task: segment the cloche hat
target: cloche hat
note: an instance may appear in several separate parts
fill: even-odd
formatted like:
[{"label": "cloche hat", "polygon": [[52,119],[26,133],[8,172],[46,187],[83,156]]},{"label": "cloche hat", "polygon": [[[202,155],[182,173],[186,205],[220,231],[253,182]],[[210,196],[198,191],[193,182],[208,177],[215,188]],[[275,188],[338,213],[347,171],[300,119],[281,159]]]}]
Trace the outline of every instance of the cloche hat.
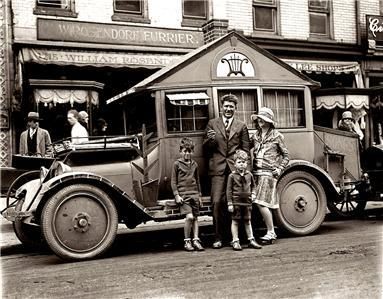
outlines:
[{"label": "cloche hat", "polygon": [[274,125],[275,123],[274,119],[274,115],[273,111],[269,108],[265,107],[261,107],[259,110],[258,114],[252,114],[251,116],[251,120],[254,121],[258,118],[260,118],[266,122],[270,123]]}]

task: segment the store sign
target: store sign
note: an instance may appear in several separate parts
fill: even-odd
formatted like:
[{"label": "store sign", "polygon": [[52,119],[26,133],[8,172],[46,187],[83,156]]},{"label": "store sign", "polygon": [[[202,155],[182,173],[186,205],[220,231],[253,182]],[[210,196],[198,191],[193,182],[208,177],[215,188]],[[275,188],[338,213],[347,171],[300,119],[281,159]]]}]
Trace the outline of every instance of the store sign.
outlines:
[{"label": "store sign", "polygon": [[367,20],[367,25],[368,35],[368,39],[370,39],[378,41],[383,41],[383,16],[374,16],[368,15],[366,16]]},{"label": "store sign", "polygon": [[282,60],[287,63],[294,68],[299,71],[304,71],[308,73],[314,72],[317,73],[357,73],[360,69],[358,62],[339,62],[333,61],[335,62],[327,61],[300,61],[285,59]]},{"label": "store sign", "polygon": [[135,67],[160,68],[168,65],[177,60],[181,56],[175,55],[167,55],[135,53],[108,52],[92,51],[60,50],[56,50],[35,48],[23,48],[21,57],[24,62],[32,62],[42,64],[75,65],[80,66],[88,65],[93,66],[127,67]]},{"label": "store sign", "polygon": [[121,25],[71,21],[50,19],[37,19],[37,39],[42,40],[74,42],[96,43],[126,45],[157,46],[179,48],[197,48],[203,44],[203,33],[199,31],[182,30],[136,26]]}]

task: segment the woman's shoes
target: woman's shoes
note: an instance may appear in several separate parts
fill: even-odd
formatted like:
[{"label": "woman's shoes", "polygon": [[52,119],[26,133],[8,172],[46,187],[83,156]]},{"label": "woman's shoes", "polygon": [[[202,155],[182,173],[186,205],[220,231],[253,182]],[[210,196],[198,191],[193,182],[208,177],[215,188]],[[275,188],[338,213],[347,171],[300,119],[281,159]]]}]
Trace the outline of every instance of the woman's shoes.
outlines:
[{"label": "woman's shoes", "polygon": [[258,249],[262,249],[262,246],[257,243],[254,238],[253,238],[249,240],[249,243],[248,247],[251,248]]},{"label": "woman's shoes", "polygon": [[264,244],[273,244],[277,238],[277,235],[272,231],[268,231],[265,236],[261,237],[260,238],[261,242]]},{"label": "woman's shoes", "polygon": [[194,251],[194,246],[193,248],[192,243],[190,239],[186,239],[183,241],[185,241],[184,245],[184,249],[187,251]]},{"label": "woman's shoes", "polygon": [[194,238],[196,239],[193,239],[192,244],[195,250],[198,251],[204,251],[204,249],[201,244],[199,239],[198,238]]}]

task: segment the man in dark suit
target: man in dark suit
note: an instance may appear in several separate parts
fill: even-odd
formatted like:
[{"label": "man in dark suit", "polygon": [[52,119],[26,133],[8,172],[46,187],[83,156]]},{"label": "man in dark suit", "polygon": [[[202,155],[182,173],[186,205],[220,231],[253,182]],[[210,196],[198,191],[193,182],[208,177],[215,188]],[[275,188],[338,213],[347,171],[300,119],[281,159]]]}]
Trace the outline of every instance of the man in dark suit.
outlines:
[{"label": "man in dark suit", "polygon": [[50,155],[51,149],[51,140],[50,135],[48,131],[39,127],[39,120],[40,120],[38,112],[29,112],[27,117],[28,125],[28,129],[23,132],[20,137],[20,143],[19,150],[20,154],[25,155],[30,155],[45,156]]},{"label": "man in dark suit", "polygon": [[208,173],[211,178],[211,197],[213,208],[213,222],[215,229],[215,241],[212,247],[217,249],[223,247],[223,241],[230,240],[229,228],[230,222],[230,218],[227,211],[226,192],[227,177],[234,169],[234,155],[237,150],[241,149],[248,153],[250,149],[250,143],[248,131],[246,124],[234,118],[237,107],[238,98],[234,95],[228,94],[221,97],[221,106],[222,116],[216,118],[209,121],[205,131],[204,142],[205,149],[209,155],[209,171]]}]

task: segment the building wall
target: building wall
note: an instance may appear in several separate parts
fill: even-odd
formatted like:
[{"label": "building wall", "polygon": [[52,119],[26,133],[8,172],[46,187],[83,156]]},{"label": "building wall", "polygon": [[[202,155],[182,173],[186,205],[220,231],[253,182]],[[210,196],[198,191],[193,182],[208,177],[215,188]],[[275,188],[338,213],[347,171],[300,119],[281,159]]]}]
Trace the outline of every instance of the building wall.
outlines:
[{"label": "building wall", "polygon": [[136,24],[131,22],[115,21],[112,20],[113,10],[113,0],[94,1],[92,0],[75,0],[75,11],[79,15],[76,17],[58,17],[43,15],[36,15],[32,13],[36,2],[35,0],[13,0],[12,4],[14,16],[14,32],[16,40],[36,40],[36,21],[37,17],[44,18],[63,19],[75,21],[84,21],[102,23],[119,24],[123,25],[125,24],[143,26],[186,29],[181,26],[182,18],[182,0],[168,0],[164,1],[152,0],[148,0],[148,16],[150,20],[150,24]]},{"label": "building wall", "polygon": [[11,139],[12,125],[9,117],[10,115],[10,110],[12,95],[11,88],[12,84],[13,72],[12,53],[10,33],[11,32],[10,23],[10,9],[9,11],[10,0],[7,0],[0,2],[0,45],[2,50],[0,52],[0,99],[1,121],[2,125],[0,131],[0,167],[10,166],[11,153],[12,149],[12,137]]},{"label": "building wall", "polygon": [[[302,40],[309,40],[309,21],[308,2],[303,0],[279,0],[277,3],[278,15],[280,22],[280,37],[289,39]],[[333,24],[334,40],[339,43],[346,43],[353,44],[357,43],[356,8],[355,0],[332,0],[333,16]],[[252,0],[238,0],[227,2],[227,16],[229,20],[229,29],[233,29],[242,30],[245,35],[260,35],[259,33],[255,34],[253,32]],[[358,2],[363,3],[363,10],[373,11],[378,12],[379,0],[367,0]],[[361,23],[365,23],[364,19],[360,18]],[[274,35],[269,35],[272,39]]]}]

